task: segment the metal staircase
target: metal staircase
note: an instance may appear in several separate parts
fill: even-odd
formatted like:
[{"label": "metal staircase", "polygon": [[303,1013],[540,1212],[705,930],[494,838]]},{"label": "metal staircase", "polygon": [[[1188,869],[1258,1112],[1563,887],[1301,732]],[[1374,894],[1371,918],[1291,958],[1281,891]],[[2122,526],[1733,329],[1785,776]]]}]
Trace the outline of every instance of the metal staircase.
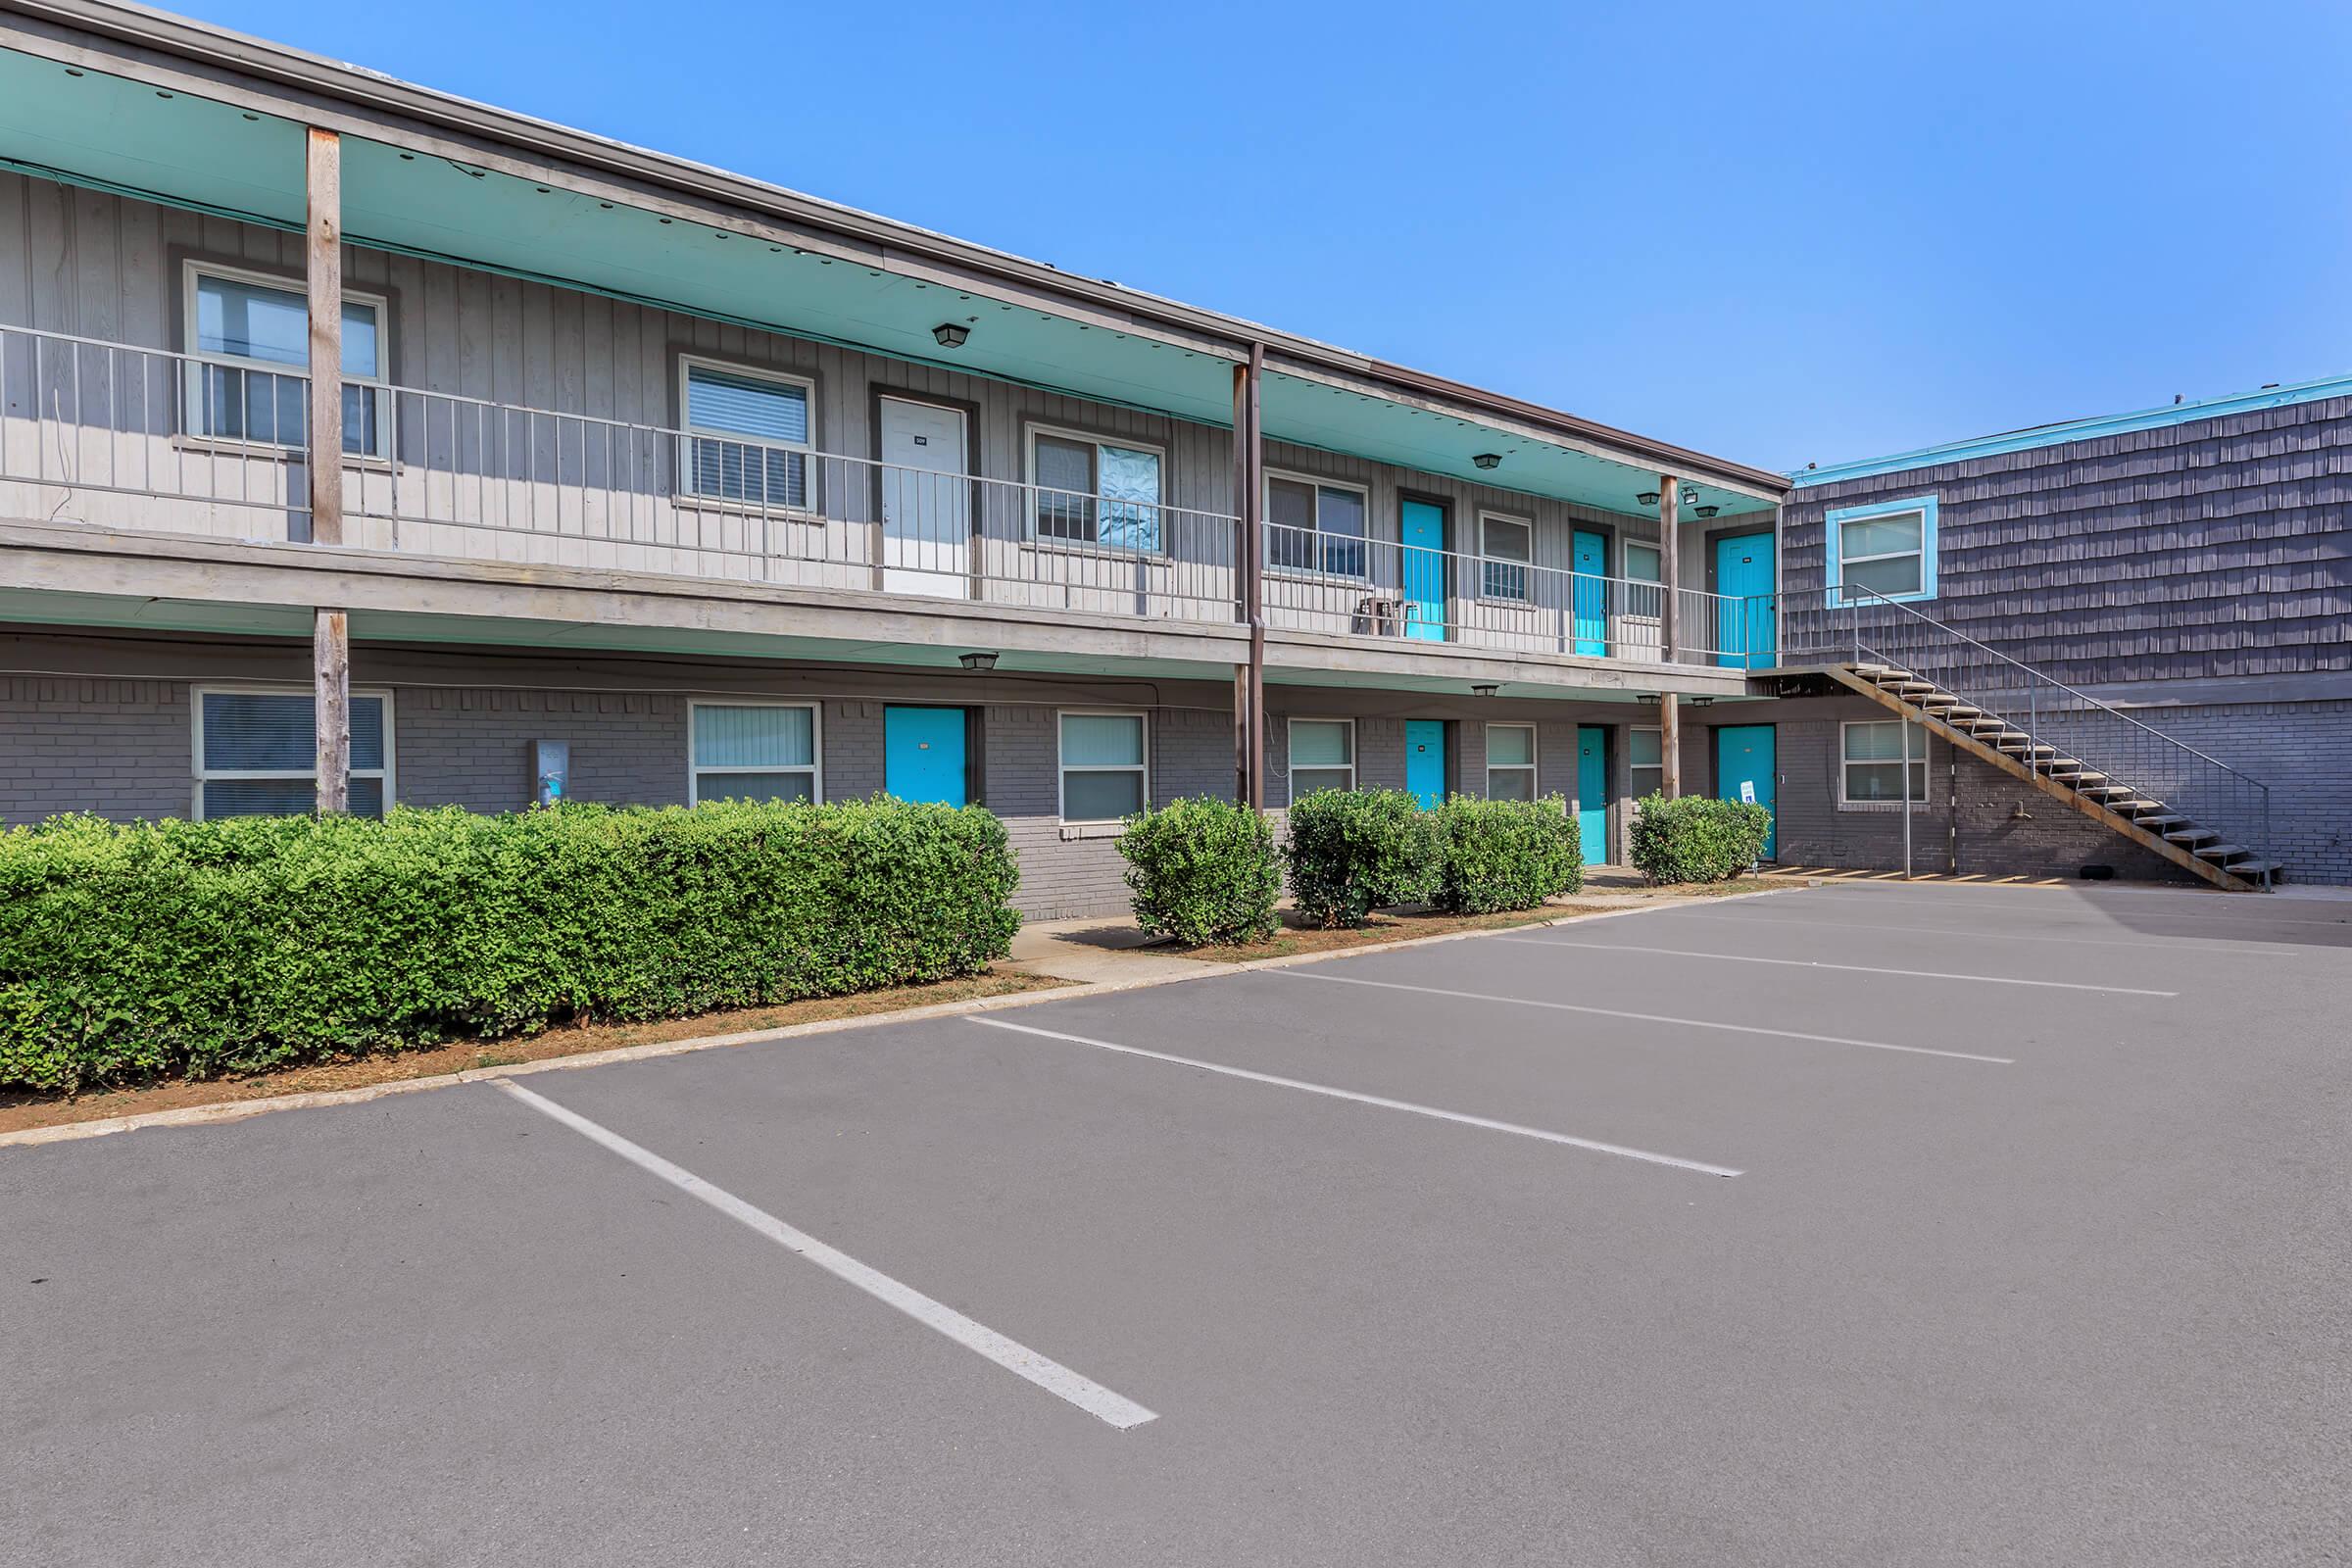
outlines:
[{"label": "metal staircase", "polygon": [[2132,842],[2223,889],[2269,891],[2283,869],[2270,855],[2269,786],[1903,604],[1851,585],[1827,592],[1819,606],[1796,606],[1783,617],[1783,667],[1816,663],[1829,678],[1924,726],[1956,747],[2067,805]]}]

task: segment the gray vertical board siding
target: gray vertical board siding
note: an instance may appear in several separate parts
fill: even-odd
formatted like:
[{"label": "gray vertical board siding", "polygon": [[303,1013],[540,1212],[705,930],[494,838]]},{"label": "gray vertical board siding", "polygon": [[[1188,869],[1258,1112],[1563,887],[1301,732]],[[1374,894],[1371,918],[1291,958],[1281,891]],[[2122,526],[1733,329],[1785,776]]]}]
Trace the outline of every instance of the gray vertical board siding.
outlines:
[{"label": "gray vertical board siding", "polygon": [[[885,391],[970,409],[968,465],[983,480],[1028,482],[1027,431],[1042,423],[1161,448],[1170,559],[1140,564],[1036,546],[1019,497],[984,487],[976,511],[977,554],[992,600],[1037,607],[1224,619],[1235,589],[1230,524],[1183,513],[1232,514],[1232,436],[1227,429],[454,266],[347,246],[350,287],[385,299],[384,343],[395,407],[393,461],[351,470],[353,544],[431,554],[858,587],[873,587],[870,469],[818,464],[827,522],[794,521],[680,503],[673,453],[657,435],[615,435],[587,421],[616,420],[648,431],[677,426],[680,354],[813,380],[812,443],[821,453],[876,458],[875,393]],[[184,351],[184,270],[191,258],[276,275],[299,286],[299,235],[0,172],[0,324],[104,338],[157,351]],[[288,538],[294,466],[274,457],[201,451],[172,437],[179,413],[165,406],[139,424],[149,437],[76,455],[75,475],[147,473],[182,499],[0,483],[0,512],[84,520],[243,538]],[[1610,535],[1610,571],[1622,571],[1622,538],[1655,539],[1655,522],[1272,441],[1268,466],[1365,485],[1372,539],[1395,544],[1404,490],[1446,502],[1454,552],[1475,557],[1482,507],[1533,519],[1535,564],[1565,570],[1580,524]],[[1449,619],[1517,637],[1559,628],[1565,604],[1481,605],[1472,567],[1456,563]],[[1318,591],[1293,615],[1302,629],[1347,631],[1354,602],[1343,591]],[[556,416],[522,422],[444,400],[479,400]],[[1395,550],[1376,552],[1378,589],[1398,588]],[[37,434],[17,408],[0,435],[20,443]],[[1554,580],[1538,597],[1565,599]]]},{"label": "gray vertical board siding", "polygon": [[1934,494],[1939,501],[1938,596],[1918,609],[2070,684],[2345,670],[2352,659],[2352,398],[2333,398],[1797,489],[1784,510],[1785,583],[1792,602],[1817,602],[1824,580],[1825,514],[1833,509]]}]

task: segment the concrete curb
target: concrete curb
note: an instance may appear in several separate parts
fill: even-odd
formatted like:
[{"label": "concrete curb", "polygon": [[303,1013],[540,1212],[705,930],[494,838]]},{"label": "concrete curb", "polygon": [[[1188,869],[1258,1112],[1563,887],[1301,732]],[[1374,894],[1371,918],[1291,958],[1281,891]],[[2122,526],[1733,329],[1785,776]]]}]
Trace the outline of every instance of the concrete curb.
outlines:
[{"label": "concrete curb", "polygon": [[469,1069],[351,1089],[301,1093],[90,1120],[0,1134],[0,1150],[62,1143],[152,1128],[204,1126],[287,1110],[357,1104],[390,1097],[487,1081],[651,1059],[705,1051],[815,1037],[874,1026],[1010,1009],[1080,997],[1109,995],[1245,973],[1652,912],[1697,905],[1710,906],[1797,890],[1774,888],[1740,894],[1663,901],[1642,906],[1574,914],[1494,929],[1457,931],[1328,951],[1232,962],[1201,962],[1193,973],[1155,975],[1121,981],[1075,982],[1058,987],[731,1034],[664,1041],[535,1061]]}]

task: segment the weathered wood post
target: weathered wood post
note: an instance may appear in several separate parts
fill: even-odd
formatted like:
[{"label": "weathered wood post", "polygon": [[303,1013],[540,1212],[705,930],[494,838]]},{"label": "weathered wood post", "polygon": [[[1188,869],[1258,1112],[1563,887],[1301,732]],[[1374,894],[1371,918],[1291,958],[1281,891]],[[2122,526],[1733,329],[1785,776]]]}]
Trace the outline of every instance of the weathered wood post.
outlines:
[{"label": "weathered wood post", "polygon": [[[343,400],[341,370],[342,283],[339,134],[312,126],[307,133],[306,259],[308,338],[307,460],[312,542],[339,546],[343,541]],[[320,814],[341,813],[349,808],[350,730],[348,615],[344,610],[321,607],[315,611],[314,645],[317,808]]]},{"label": "weathered wood post", "polygon": [[[1679,637],[1680,554],[1677,533],[1678,508],[1678,481],[1675,475],[1659,474],[1659,518],[1662,602],[1661,612],[1661,660],[1670,666],[1678,662]],[[1681,741],[1678,695],[1669,689],[1660,696],[1661,762],[1661,793],[1670,800],[1682,794]]]}]

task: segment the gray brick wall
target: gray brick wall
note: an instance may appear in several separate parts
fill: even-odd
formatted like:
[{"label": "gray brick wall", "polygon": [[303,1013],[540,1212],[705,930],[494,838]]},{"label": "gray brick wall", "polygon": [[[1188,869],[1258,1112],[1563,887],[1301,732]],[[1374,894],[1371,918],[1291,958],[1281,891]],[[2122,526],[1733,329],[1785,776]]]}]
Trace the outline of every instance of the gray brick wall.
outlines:
[{"label": "gray brick wall", "polygon": [[100,679],[61,676],[0,676],[0,825],[27,824],[69,811],[95,811],[120,820],[187,815],[191,808],[193,785],[192,740],[187,684],[156,679]]},{"label": "gray brick wall", "polygon": [[484,812],[527,808],[534,797],[528,747],[536,739],[570,742],[571,799],[611,805],[669,805],[686,800],[687,702],[674,694],[553,692],[505,688],[403,688],[394,694],[398,799],[414,806],[454,805]]}]

